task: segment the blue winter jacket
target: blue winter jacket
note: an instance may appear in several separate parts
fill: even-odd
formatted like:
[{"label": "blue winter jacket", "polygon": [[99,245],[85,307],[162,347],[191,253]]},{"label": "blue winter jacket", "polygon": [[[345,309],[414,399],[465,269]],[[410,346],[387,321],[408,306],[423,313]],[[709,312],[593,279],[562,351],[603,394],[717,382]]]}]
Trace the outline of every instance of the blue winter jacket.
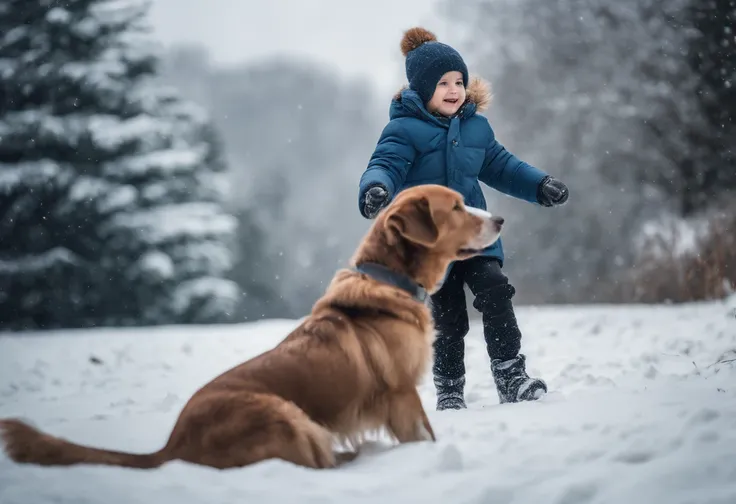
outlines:
[{"label": "blue winter jacket", "polygon": [[[504,148],[496,139],[488,120],[475,112],[483,112],[490,102],[489,85],[475,77],[468,85],[466,102],[453,118],[439,117],[428,112],[417,93],[407,88],[395,96],[390,106],[390,120],[382,132],[368,165],[359,182],[359,207],[362,214],[366,190],[377,183],[386,187],[391,199],[403,189],[422,184],[441,184],[462,193],[467,205],[487,210],[486,202],[479,181],[508,195],[537,204],[537,190],[546,173],[522,161]],[[503,264],[504,256],[502,243],[500,239],[482,253],[496,258]]]}]

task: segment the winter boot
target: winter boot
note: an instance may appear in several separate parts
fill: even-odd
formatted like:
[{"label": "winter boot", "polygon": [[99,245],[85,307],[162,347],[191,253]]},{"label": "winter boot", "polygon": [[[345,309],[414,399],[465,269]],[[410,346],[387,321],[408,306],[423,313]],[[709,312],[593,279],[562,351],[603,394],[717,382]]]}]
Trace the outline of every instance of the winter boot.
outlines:
[{"label": "winter boot", "polygon": [[526,358],[524,354],[520,354],[512,359],[504,361],[497,359],[491,361],[491,367],[501,404],[506,403],[534,400],[538,399],[547,392],[547,385],[542,379],[534,378],[530,378],[527,374],[525,368],[525,362]]},{"label": "winter boot", "polygon": [[451,379],[436,375],[434,375],[434,383],[436,388],[437,402],[436,411],[441,411],[447,409],[466,409],[466,404],[464,398],[465,377],[463,376],[455,379]]}]

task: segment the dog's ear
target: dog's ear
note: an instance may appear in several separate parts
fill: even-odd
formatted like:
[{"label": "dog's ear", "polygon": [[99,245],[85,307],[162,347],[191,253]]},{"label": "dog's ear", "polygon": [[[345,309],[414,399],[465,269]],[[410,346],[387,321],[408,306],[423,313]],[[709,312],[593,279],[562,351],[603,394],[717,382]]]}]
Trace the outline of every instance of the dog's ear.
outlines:
[{"label": "dog's ear", "polygon": [[392,229],[400,235],[412,242],[428,247],[434,245],[439,238],[439,230],[434,220],[428,198],[423,197],[418,199],[408,201],[393,211],[387,218],[386,224],[389,229]]}]

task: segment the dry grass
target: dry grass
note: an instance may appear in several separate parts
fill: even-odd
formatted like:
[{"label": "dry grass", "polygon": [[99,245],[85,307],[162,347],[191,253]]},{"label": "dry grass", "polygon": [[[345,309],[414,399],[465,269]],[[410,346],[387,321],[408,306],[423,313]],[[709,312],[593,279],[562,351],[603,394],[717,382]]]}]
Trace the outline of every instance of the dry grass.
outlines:
[{"label": "dry grass", "polygon": [[696,235],[692,249],[684,251],[678,250],[682,237],[675,228],[649,237],[642,250],[642,255],[635,266],[619,284],[620,289],[616,297],[625,302],[657,303],[668,302],[677,303],[725,298],[736,289],[736,207],[732,207],[727,211],[716,214],[709,218],[703,232]]}]

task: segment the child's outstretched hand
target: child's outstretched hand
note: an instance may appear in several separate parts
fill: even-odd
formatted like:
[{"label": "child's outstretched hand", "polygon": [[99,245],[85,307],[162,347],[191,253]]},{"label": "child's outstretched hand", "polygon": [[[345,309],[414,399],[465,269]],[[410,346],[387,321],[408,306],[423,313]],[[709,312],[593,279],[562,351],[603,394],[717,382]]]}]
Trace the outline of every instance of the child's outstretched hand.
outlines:
[{"label": "child's outstretched hand", "polygon": [[569,195],[569,191],[566,185],[560,181],[548,175],[540,184],[537,193],[537,198],[540,204],[547,207],[562,205],[568,200]]},{"label": "child's outstretched hand", "polygon": [[387,190],[381,185],[374,185],[365,193],[364,213],[369,219],[373,219],[378,213],[388,202],[388,198],[389,196]]}]

